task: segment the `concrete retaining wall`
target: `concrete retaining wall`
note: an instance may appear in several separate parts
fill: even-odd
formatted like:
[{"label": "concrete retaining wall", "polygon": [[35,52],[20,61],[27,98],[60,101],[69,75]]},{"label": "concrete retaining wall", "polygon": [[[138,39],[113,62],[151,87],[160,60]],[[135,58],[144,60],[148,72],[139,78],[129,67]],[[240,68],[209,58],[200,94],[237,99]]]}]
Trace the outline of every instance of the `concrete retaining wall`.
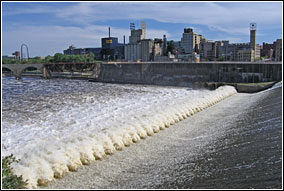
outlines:
[{"label": "concrete retaining wall", "polygon": [[213,82],[236,83],[250,83],[274,81],[282,81],[282,63],[236,63],[230,62],[232,63],[129,63],[109,64],[111,63],[100,64],[96,69],[100,71],[96,81],[118,83],[127,83],[150,84],[158,85],[181,86],[190,86],[197,82]]}]

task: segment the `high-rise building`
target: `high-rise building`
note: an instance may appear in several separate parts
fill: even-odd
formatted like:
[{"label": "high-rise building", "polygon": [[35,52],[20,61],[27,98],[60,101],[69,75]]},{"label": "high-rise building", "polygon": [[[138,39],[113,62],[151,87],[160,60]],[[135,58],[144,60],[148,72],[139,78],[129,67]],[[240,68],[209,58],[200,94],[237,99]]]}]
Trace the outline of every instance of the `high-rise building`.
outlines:
[{"label": "high-rise building", "polygon": [[129,37],[129,42],[127,45],[126,44],[124,49],[125,55],[125,60],[130,61],[139,61],[137,60],[145,61],[149,61],[153,59],[153,40],[151,39],[146,39],[146,23],[142,21],[141,24],[142,29],[135,29],[135,26],[132,22],[130,25],[131,34]]},{"label": "high-rise building", "polygon": [[153,57],[162,56],[166,53],[164,52],[165,50],[164,41],[161,39],[156,38],[155,40],[154,38],[153,53]]},{"label": "high-rise building", "polygon": [[198,55],[199,54],[200,48],[200,43],[203,41],[204,37],[203,35],[195,35],[195,51]]},{"label": "high-rise building", "polygon": [[218,41],[214,42],[216,43],[216,58],[221,59],[223,59],[225,61],[229,60],[230,55],[229,42],[230,41],[226,41],[222,40],[223,41]]},{"label": "high-rise building", "polygon": [[185,28],[184,30],[183,37],[181,39],[181,45],[183,48],[185,54],[192,54],[193,52],[197,52],[199,51],[199,47],[200,41],[202,38],[202,36],[197,33],[193,32],[193,29],[191,28]]},{"label": "high-rise building", "polygon": [[142,28],[140,29],[135,29],[135,25],[132,23],[130,24],[131,34],[129,37],[129,43],[137,43],[137,42],[146,38],[146,24],[145,22],[141,22],[141,24]]},{"label": "high-rise building", "polygon": [[274,56],[275,47],[275,43],[271,44],[263,42],[263,44],[261,50],[261,57],[273,58],[275,55]]},{"label": "high-rise building", "polygon": [[[230,44],[230,46],[229,46],[231,51],[230,60],[233,61],[244,61],[239,59],[245,57],[243,56],[239,56],[239,51],[244,50],[251,50],[250,45],[250,43],[232,43],[234,44]],[[251,60],[249,61],[255,61],[253,60],[255,59]]]},{"label": "high-rise building", "polygon": [[230,60],[235,61],[248,61],[252,62],[257,61],[260,59],[260,44],[259,46],[256,42],[256,23],[251,23],[250,26],[250,42],[248,43],[244,43],[230,44],[228,47],[230,54]]},{"label": "high-rise building", "polygon": [[[250,48],[255,51],[253,52],[256,54],[256,28],[256,23],[250,23]],[[256,57],[256,55],[255,55],[254,57],[254,61]]]},{"label": "high-rise building", "polygon": [[211,60],[215,60],[216,57],[217,47],[216,48],[217,43],[208,41],[206,42],[202,42],[200,45],[200,56],[202,60],[208,60],[206,59]]},{"label": "high-rise building", "polygon": [[166,35],[163,35],[163,55],[166,56],[168,55],[167,48],[167,40]]},{"label": "high-rise building", "polygon": [[282,39],[277,39],[275,43],[276,44],[275,47],[275,61],[282,61]]}]

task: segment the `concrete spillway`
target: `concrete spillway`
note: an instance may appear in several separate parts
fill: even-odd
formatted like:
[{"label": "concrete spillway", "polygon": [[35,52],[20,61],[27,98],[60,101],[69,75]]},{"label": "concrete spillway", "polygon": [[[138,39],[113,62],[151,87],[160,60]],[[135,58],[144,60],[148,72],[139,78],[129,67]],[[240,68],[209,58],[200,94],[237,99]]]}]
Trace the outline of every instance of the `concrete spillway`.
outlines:
[{"label": "concrete spillway", "polygon": [[253,189],[280,189],[282,185],[282,108],[282,88],[276,88],[253,94],[246,94],[242,93],[236,94],[211,107],[176,124],[164,131],[160,132],[153,137],[140,142],[136,145],[128,148],[121,152],[117,152],[106,160],[98,161],[89,166],[85,166],[76,172],[42,188],[53,189]]},{"label": "concrete spillway", "polygon": [[[236,90],[230,86],[224,86],[212,91],[206,91],[200,94],[196,97],[191,97],[183,96],[178,99],[169,99],[168,102],[153,103],[153,109],[147,109],[142,113],[122,118],[116,118],[110,123],[97,122],[93,126],[100,126],[100,131],[95,131],[91,124],[86,124],[85,129],[68,133],[65,137],[58,137],[55,139],[43,139],[31,148],[27,148],[21,155],[19,164],[13,164],[15,174],[22,175],[24,179],[28,179],[29,183],[29,188],[35,188],[40,185],[45,185],[54,180],[62,177],[71,171],[75,171],[83,165],[87,165],[98,160],[103,159],[105,155],[112,155],[114,152],[122,150],[127,147],[160,131],[165,129],[178,122],[189,117],[194,114],[211,106],[236,93]],[[71,127],[77,125],[76,121],[69,120],[67,125]],[[86,98],[89,103],[93,101]]]}]

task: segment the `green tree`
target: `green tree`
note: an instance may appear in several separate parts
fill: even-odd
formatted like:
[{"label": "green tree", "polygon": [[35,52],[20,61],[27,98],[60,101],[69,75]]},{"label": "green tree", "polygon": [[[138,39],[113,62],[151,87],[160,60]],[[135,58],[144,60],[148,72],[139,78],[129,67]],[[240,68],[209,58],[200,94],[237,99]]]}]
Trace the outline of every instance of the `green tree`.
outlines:
[{"label": "green tree", "polygon": [[57,63],[60,62],[62,62],[62,56],[64,56],[60,53],[56,53],[54,56],[54,60],[53,61]]},{"label": "green tree", "polygon": [[12,171],[12,169],[11,164],[15,162],[19,162],[19,160],[15,160],[17,159],[11,154],[12,155],[6,156],[3,158],[2,159],[2,188],[5,189],[24,189],[27,184],[27,181],[23,181],[22,175],[20,176],[15,175]]},{"label": "green tree", "polygon": [[[174,41],[170,40],[172,41],[168,41],[167,44],[167,53],[170,52],[172,53],[170,54],[174,54],[174,49],[175,49],[174,45]],[[167,55],[166,54],[166,56],[167,56]]]},{"label": "green tree", "polygon": [[89,62],[94,62],[95,57],[94,53],[91,52],[88,56],[89,58]]},{"label": "green tree", "polygon": [[53,56],[47,55],[49,56],[46,56],[44,60],[46,63],[50,63],[53,62],[54,59]]},{"label": "green tree", "polygon": [[216,60],[219,61],[224,61],[225,60],[224,57],[220,57]]}]

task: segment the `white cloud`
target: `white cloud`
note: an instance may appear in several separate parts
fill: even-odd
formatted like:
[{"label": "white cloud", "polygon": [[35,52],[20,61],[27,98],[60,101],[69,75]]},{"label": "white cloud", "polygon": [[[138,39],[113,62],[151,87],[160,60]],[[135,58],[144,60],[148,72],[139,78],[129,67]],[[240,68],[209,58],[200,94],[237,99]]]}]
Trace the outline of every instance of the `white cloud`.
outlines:
[{"label": "white cloud", "polygon": [[51,13],[60,19],[64,19],[70,21],[80,24],[88,25],[96,23],[97,21],[120,20],[134,20],[153,19],[160,22],[173,23],[196,24],[200,24],[226,32],[230,34],[243,34],[244,32],[243,28],[248,28],[248,24],[253,21],[258,23],[259,27],[268,27],[279,24],[282,25],[282,3],[278,2],[227,2],[225,3],[203,2],[126,2],[79,2],[81,3],[72,4],[68,6],[58,8],[53,6],[35,6],[31,9],[23,9],[12,11],[16,14],[31,12],[32,13],[42,12],[43,13]]},{"label": "white cloud", "polygon": [[238,33],[243,34],[243,31],[238,28],[248,28],[249,23],[253,21],[256,22],[261,26],[269,26],[282,23],[282,8],[279,3],[256,3],[229,3],[225,4],[211,3],[201,3],[191,2],[175,3],[171,2],[147,3],[106,3],[80,3],[77,5],[73,5],[62,10],[57,13],[58,17],[79,22],[94,22],[102,20],[110,20],[121,19],[134,20],[153,19],[162,22],[171,23],[200,24],[219,29],[223,29],[222,31],[229,33]]},{"label": "white cloud", "polygon": [[[99,21],[109,21],[122,20],[133,21],[150,19],[166,23],[181,23],[187,26],[191,24],[197,25],[194,30],[202,34],[207,38],[205,31],[199,28],[198,25],[206,26],[216,34],[220,33],[225,34],[228,38],[222,38],[234,42],[241,39],[245,36],[249,37],[249,22],[256,22],[258,25],[258,31],[264,31],[265,28],[274,28],[278,30],[282,25],[282,2],[229,2],[225,3],[203,2],[129,2],[82,2],[58,7],[48,3],[32,4],[26,8],[20,8],[6,11],[5,5],[3,9],[3,17],[8,17],[13,15],[28,14],[52,14],[61,23],[68,21],[69,24],[76,24],[76,26],[37,26],[25,25],[17,23],[7,29],[2,29],[4,54],[10,54],[14,51],[15,47],[19,47],[23,43],[28,43],[31,55],[42,55],[53,54],[57,52],[61,52],[71,44],[73,44],[78,47],[100,47],[102,37],[108,37],[108,26],[103,26],[96,24]],[[175,36],[168,31],[151,28],[147,28],[146,34],[148,38],[162,38],[162,34],[166,34],[168,38]],[[119,42],[123,42],[123,35],[126,35],[126,42],[128,42],[129,32],[128,28],[111,27],[111,35],[119,38]],[[220,34],[214,37],[219,38]],[[182,36],[182,30],[179,35]]]}]

